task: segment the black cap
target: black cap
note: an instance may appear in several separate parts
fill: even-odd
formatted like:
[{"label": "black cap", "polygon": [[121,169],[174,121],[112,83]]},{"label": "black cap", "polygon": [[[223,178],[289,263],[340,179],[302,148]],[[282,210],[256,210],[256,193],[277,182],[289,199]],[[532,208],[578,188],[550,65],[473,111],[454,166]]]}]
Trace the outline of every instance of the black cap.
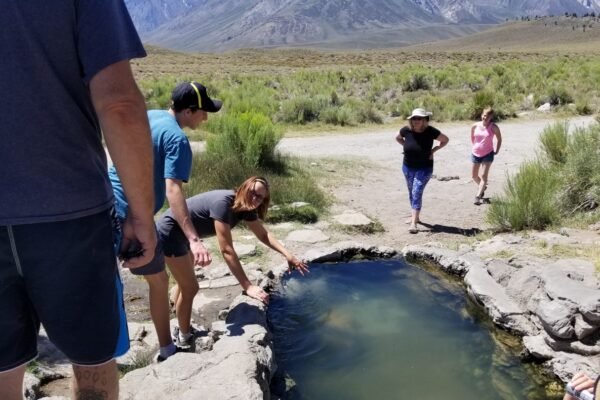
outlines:
[{"label": "black cap", "polygon": [[176,86],[172,93],[172,108],[176,111],[181,111],[187,108],[194,109],[200,109],[207,112],[218,112],[222,106],[222,102],[218,100],[213,100],[208,96],[206,87],[197,82],[183,82]]}]

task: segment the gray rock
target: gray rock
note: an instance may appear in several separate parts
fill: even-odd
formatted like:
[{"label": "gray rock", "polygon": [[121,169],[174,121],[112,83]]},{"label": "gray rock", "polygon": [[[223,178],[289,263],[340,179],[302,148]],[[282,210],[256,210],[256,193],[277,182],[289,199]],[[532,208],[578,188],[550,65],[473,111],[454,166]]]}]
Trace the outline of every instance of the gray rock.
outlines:
[{"label": "gray rock", "polygon": [[553,336],[562,339],[570,339],[575,336],[575,332],[573,324],[573,315],[576,310],[576,306],[570,302],[558,300],[552,301],[544,301],[540,302],[536,313],[540,319],[545,330]]},{"label": "gray rock", "polygon": [[234,243],[234,249],[239,258],[250,257],[256,255],[257,250],[255,245],[251,244]]},{"label": "gray rock", "polygon": [[285,240],[288,241],[308,243],[314,243],[323,242],[329,240],[329,236],[325,235],[322,231],[315,229],[307,229],[303,230],[298,230],[290,232],[287,236]]},{"label": "gray rock", "polygon": [[207,279],[216,279],[231,275],[231,272],[228,266],[224,263],[216,263],[212,262],[209,266],[203,268],[204,274]]},{"label": "gray rock", "polygon": [[517,271],[514,267],[503,261],[494,259],[487,264],[486,268],[490,275],[499,283],[503,286],[507,286],[510,279],[513,273]]},{"label": "gray rock", "polygon": [[343,241],[326,248],[314,248],[305,253],[303,258],[308,262],[317,263],[341,261],[346,261],[358,256],[370,258],[389,258],[395,256],[397,253],[395,249],[384,246],[371,246],[356,242],[350,241]]},{"label": "gray rock", "polygon": [[576,314],[575,319],[574,328],[576,337],[581,340],[593,334],[600,328],[589,323],[585,320],[581,314]]},{"label": "gray rock", "polygon": [[529,354],[535,358],[539,360],[549,360],[555,357],[555,351],[546,343],[545,338],[548,335],[541,334],[534,336],[523,336],[523,342],[524,346]]},{"label": "gray rock", "polygon": [[199,285],[200,289],[213,289],[217,288],[230,287],[239,285],[239,283],[234,276],[228,276],[216,279],[200,281]]},{"label": "gray rock", "polygon": [[[569,274],[578,272],[576,269],[577,265],[568,266],[566,267],[556,262],[552,267],[544,269],[542,276],[545,282],[545,290],[549,297],[553,299],[566,300],[575,303],[581,314],[594,325],[600,324],[600,290],[596,287],[587,286],[585,279],[583,283],[571,278]],[[581,274],[585,276],[585,271]]]},{"label": "gray rock", "polygon": [[473,253],[471,253],[460,255],[455,251],[447,249],[430,246],[416,245],[407,245],[402,251],[402,253],[407,260],[419,260],[433,262],[437,263],[441,268],[447,272],[459,275],[465,275],[471,266],[475,265],[483,268],[484,264],[478,256]]},{"label": "gray rock", "polygon": [[284,230],[288,231],[293,229],[294,228],[294,224],[289,222],[282,222],[284,223],[280,223],[272,225],[269,226],[269,230]]},{"label": "gray rock", "polygon": [[537,110],[537,111],[544,112],[549,112],[553,109],[552,108],[550,103],[544,103],[544,104],[538,107]]},{"label": "gray rock", "polygon": [[302,202],[298,201],[300,202],[294,202],[290,204],[290,207],[293,208],[299,208],[304,207],[309,205],[311,204],[306,202]]},{"label": "gray rock", "polygon": [[554,358],[544,363],[556,376],[564,382],[568,382],[575,374],[581,371],[591,376],[596,376],[600,375],[600,356],[585,357],[580,355],[561,352],[558,352]]},{"label": "gray rock", "polygon": [[579,341],[566,341],[558,340],[550,336],[546,336],[545,339],[546,344],[555,351],[560,352],[575,353],[584,356],[593,356],[600,355],[600,343],[593,345],[588,345],[583,343]]},{"label": "gray rock", "polygon": [[343,213],[339,215],[334,216],[333,219],[338,223],[345,226],[352,226],[356,227],[363,226],[367,226],[372,225],[373,221],[361,213],[349,210],[348,210]]},{"label": "gray rock", "polygon": [[526,317],[523,310],[507,295],[503,287],[493,279],[483,267],[479,266],[471,266],[464,279],[469,294],[475,301],[483,306],[492,319],[494,323],[510,331],[523,335],[534,335],[538,332],[536,328]]},{"label": "gray rock", "polygon": [[275,368],[269,334],[266,328],[266,316],[263,304],[245,296],[238,296],[232,304],[226,323],[222,321],[213,323],[213,338],[220,333],[220,339],[212,345],[212,350],[206,350],[200,355],[193,353],[177,353],[162,363],[153,365],[128,373],[121,381],[120,398],[126,400],[162,400],[166,398],[216,400],[236,399],[243,400],[262,400],[269,397],[269,383]]},{"label": "gray rock", "polygon": [[534,263],[534,265],[516,269],[509,278],[506,287],[507,294],[517,302],[522,309],[534,312],[537,310],[540,301],[549,300],[544,290],[543,281],[540,275],[539,270],[544,267]]},{"label": "gray rock", "polygon": [[30,372],[25,372],[24,381],[24,398],[27,400],[33,400],[37,399],[41,384],[41,380]]}]

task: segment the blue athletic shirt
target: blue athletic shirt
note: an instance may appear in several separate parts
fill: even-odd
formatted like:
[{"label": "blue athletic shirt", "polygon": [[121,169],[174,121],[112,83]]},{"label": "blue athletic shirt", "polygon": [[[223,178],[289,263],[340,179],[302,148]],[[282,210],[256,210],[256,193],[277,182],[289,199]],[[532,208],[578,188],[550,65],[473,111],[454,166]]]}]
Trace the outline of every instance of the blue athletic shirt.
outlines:
[{"label": "blue athletic shirt", "polygon": [[[162,207],[165,200],[165,178],[181,180],[187,182],[191,174],[192,158],[192,150],[187,138],[174,117],[168,111],[156,110],[150,110],[148,115],[152,136],[154,159],[154,172],[153,181],[155,201],[154,208],[154,213],[158,212]],[[115,197],[115,204],[117,212],[121,218],[127,217],[128,204],[117,172],[114,166],[109,169],[109,175]]]},{"label": "blue athletic shirt", "polygon": [[108,208],[112,202],[112,192],[106,171],[107,167],[98,120],[92,105],[88,83],[99,71],[114,63],[146,55],[123,1],[118,0],[16,0],[2,2],[0,14],[0,94],[0,187],[0,225],[25,224],[68,220],[98,213]]}]

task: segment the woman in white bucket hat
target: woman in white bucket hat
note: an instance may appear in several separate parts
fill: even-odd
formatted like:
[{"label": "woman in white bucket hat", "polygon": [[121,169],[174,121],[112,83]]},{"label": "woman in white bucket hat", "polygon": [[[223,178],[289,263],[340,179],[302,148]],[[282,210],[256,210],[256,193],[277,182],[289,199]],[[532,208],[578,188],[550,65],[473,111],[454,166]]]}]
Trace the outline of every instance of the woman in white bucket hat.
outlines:
[{"label": "woman in white bucket hat", "polygon": [[[422,108],[415,108],[407,119],[409,125],[402,128],[396,138],[397,142],[403,146],[404,152],[403,166],[402,169],[406,180],[411,208],[411,217],[409,231],[411,233],[417,233],[420,214],[422,206],[422,198],[425,187],[432,175],[433,171],[433,158],[434,153],[445,146],[449,141],[448,137],[435,128],[429,125],[429,120],[432,113]],[[434,141],[440,142],[434,147]]]}]

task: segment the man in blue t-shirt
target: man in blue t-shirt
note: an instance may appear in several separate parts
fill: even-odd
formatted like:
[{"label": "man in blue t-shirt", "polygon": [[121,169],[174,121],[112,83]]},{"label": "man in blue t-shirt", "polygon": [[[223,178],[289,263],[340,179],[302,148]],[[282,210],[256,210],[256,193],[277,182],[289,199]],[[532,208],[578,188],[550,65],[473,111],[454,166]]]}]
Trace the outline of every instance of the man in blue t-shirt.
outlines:
[{"label": "man in blue t-shirt", "polygon": [[[154,213],[159,212],[166,198],[176,220],[189,242],[195,265],[207,266],[212,260],[192,223],[182,185],[190,179],[192,160],[192,151],[188,139],[181,128],[195,129],[208,118],[208,113],[218,112],[222,106],[222,102],[210,98],[205,87],[197,82],[184,82],[175,87],[172,93],[172,103],[169,110],[150,110],[148,114],[152,135],[154,158]],[[169,328],[169,302],[165,295],[168,291],[168,277],[165,270],[164,257],[159,243],[156,248],[155,257],[151,262],[143,267],[131,270],[134,274],[143,275],[149,285],[151,314],[157,331],[160,348],[157,358],[160,362],[176,352],[176,347],[172,340]],[[109,174],[116,200],[115,205],[118,220],[125,220],[128,213],[128,203],[116,170],[111,167]],[[117,249],[121,246],[118,242]]]},{"label": "man in blue t-shirt", "polygon": [[118,375],[114,355],[118,340],[122,312],[117,285],[118,273],[110,212],[113,197],[106,169],[106,157],[102,144],[102,136],[119,173],[129,200],[129,214],[124,226],[128,234],[125,240],[140,243],[143,255],[128,260],[124,266],[132,268],[147,264],[153,257],[156,241],[152,209],[151,181],[152,163],[150,134],[143,97],[134,81],[129,59],[146,56],[123,0],[31,0],[3,2],[0,14],[0,47],[4,56],[0,68],[0,157],[2,164],[0,171],[0,365],[0,400],[23,399],[23,380],[26,364],[37,356],[37,337],[41,323],[51,340],[73,363],[74,377],[72,398],[118,399]]}]

